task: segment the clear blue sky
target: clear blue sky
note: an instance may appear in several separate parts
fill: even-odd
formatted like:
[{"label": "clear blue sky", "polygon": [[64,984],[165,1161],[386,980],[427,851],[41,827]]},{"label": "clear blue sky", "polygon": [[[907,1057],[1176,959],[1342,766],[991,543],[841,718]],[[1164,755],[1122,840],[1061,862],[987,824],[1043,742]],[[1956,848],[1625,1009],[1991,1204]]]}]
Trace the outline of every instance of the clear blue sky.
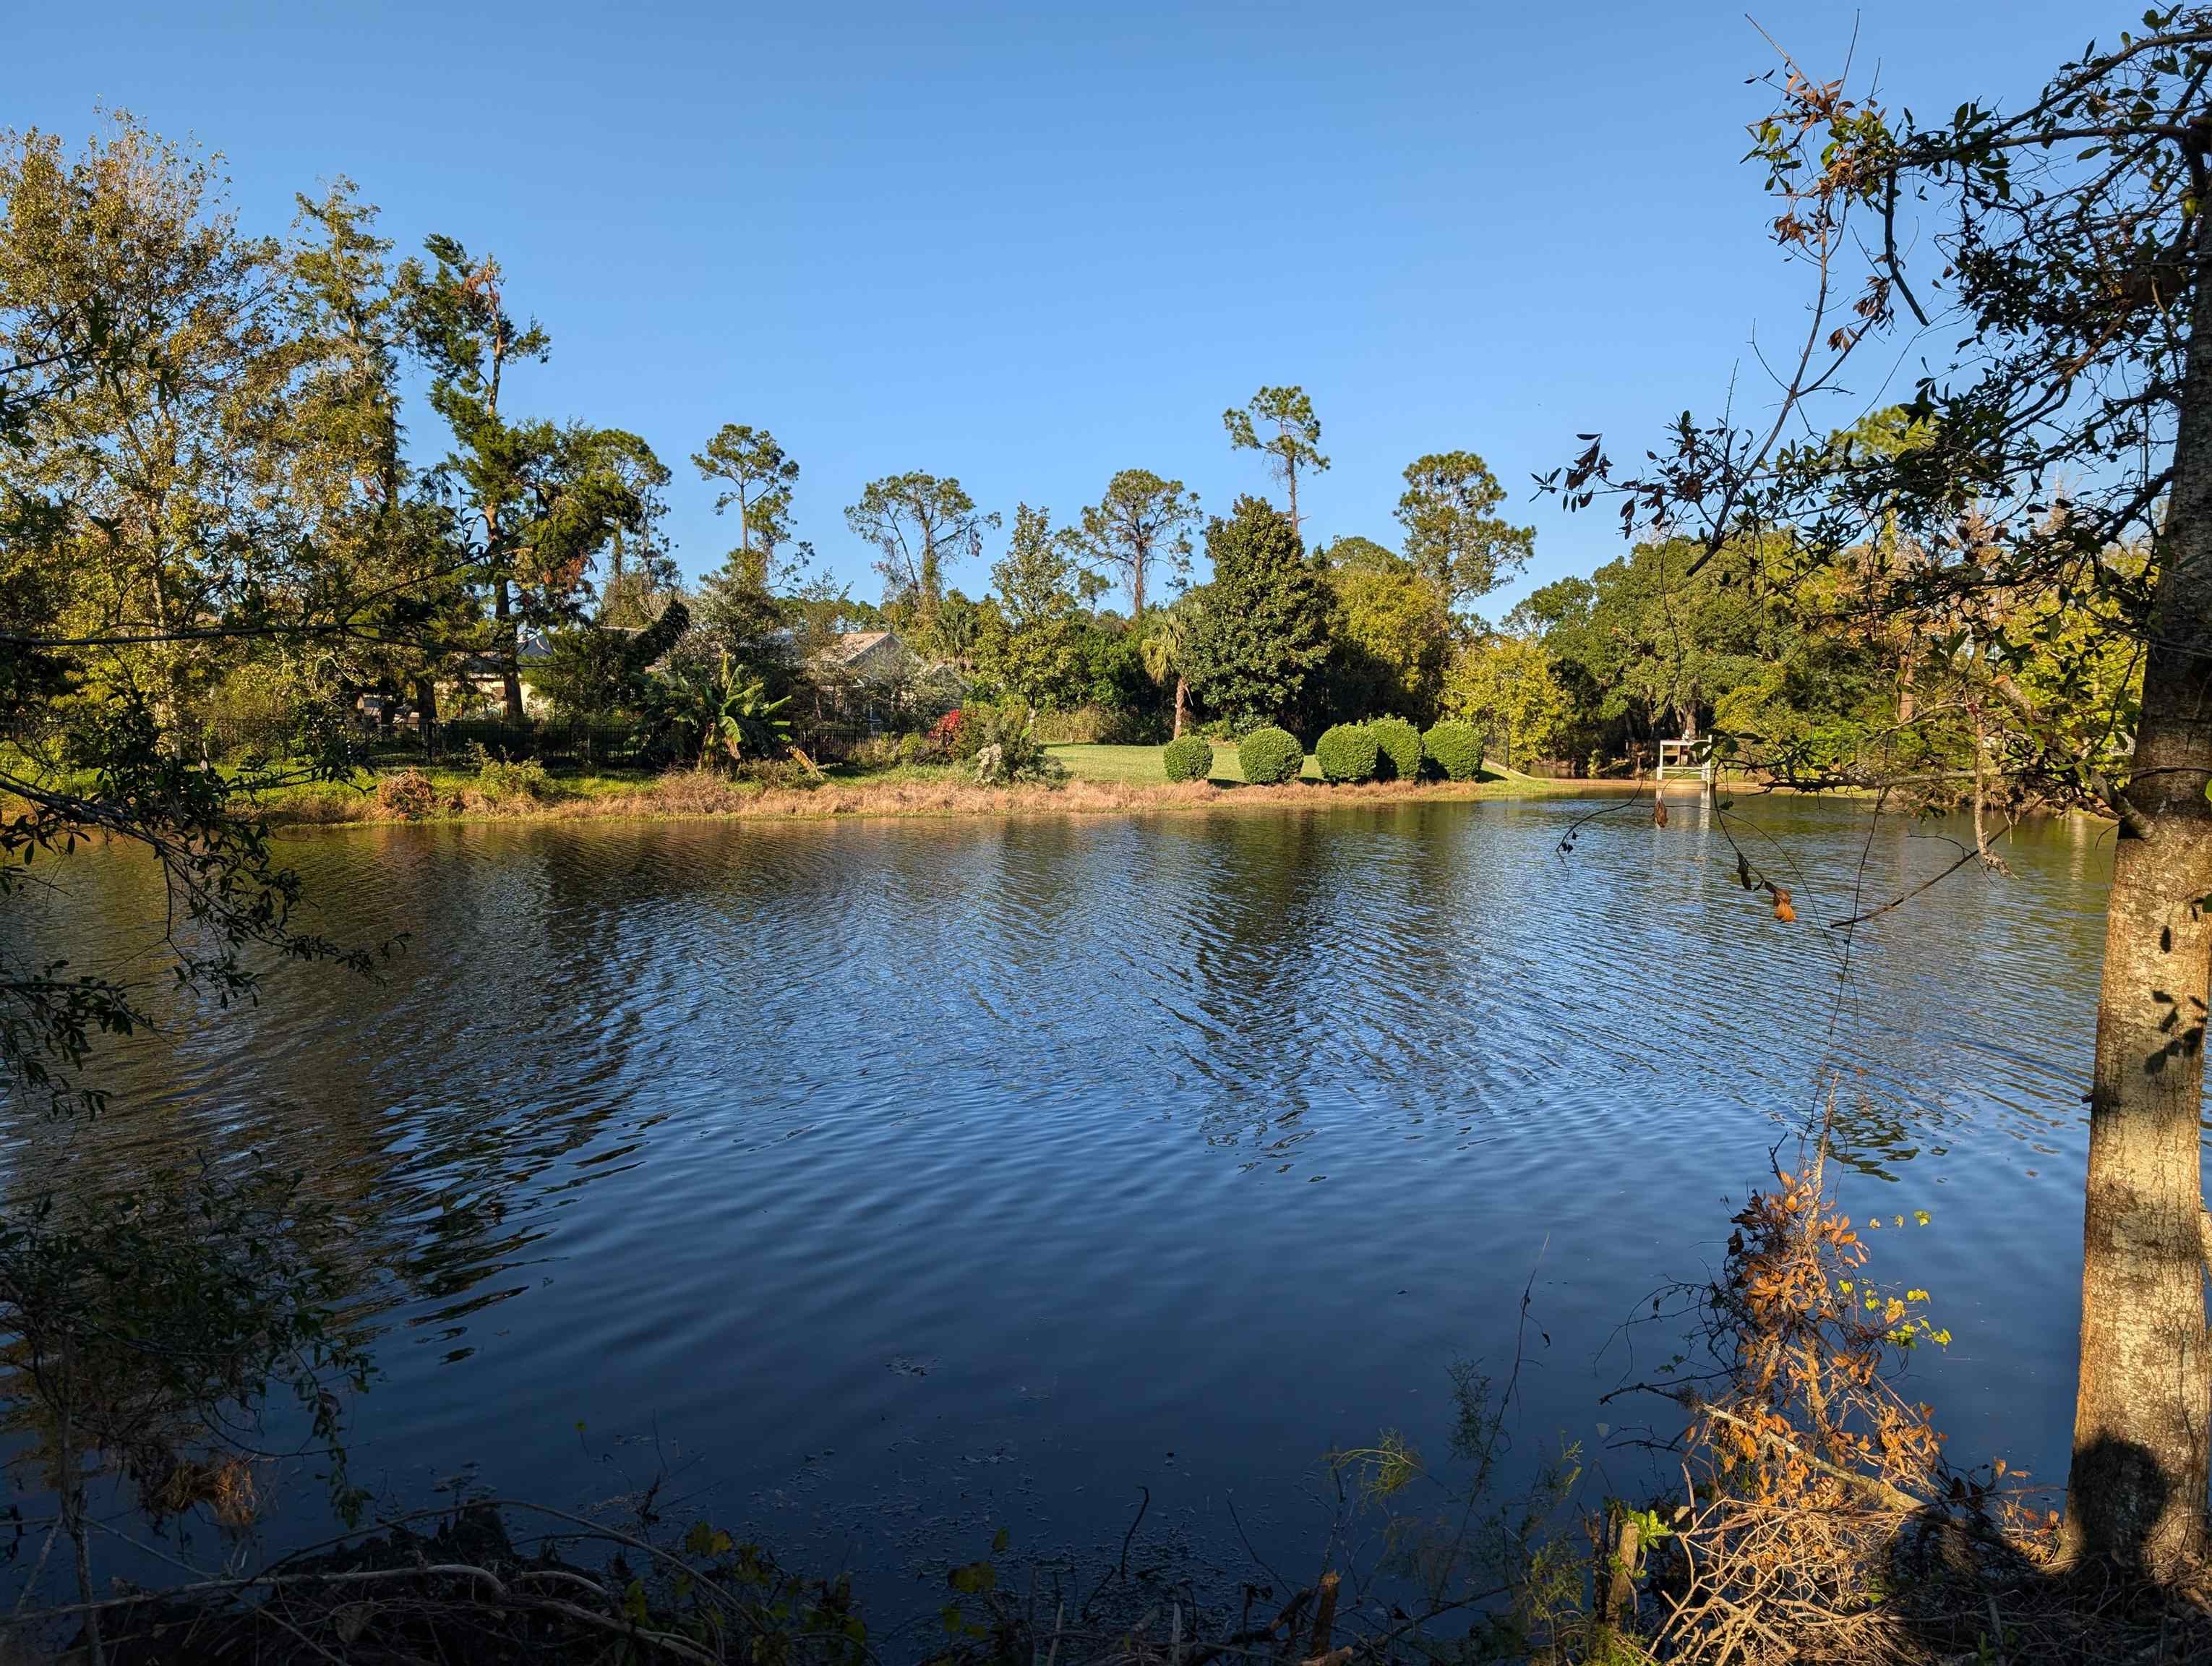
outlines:
[{"label": "clear blue sky", "polygon": [[[550,329],[554,358],[511,383],[517,410],[636,429],[676,471],[672,529],[688,572],[706,571],[733,540],[687,458],[725,420],[769,425],[802,465],[796,528],[860,596],[878,592],[841,511],[871,477],[915,468],[957,476],[986,508],[1042,503],[1064,520],[1127,465],[1182,477],[1216,510],[1265,481],[1255,459],[1227,450],[1219,413],[1265,382],[1302,382],[1315,399],[1334,469],[1301,493],[1311,534],[1394,536],[1400,470],[1423,451],[1480,451],[1539,529],[1534,579],[1589,569],[1620,550],[1612,520],[1529,502],[1529,475],[1568,456],[1578,429],[1640,444],[1674,411],[1716,404],[1755,327],[1770,341],[1797,325],[1797,293],[1763,241],[1759,180],[1740,160],[1772,53],[1733,3],[1471,4],[588,5],[572,3],[72,5],[35,0],[10,8],[11,86],[0,119],[82,137],[101,103],[223,152],[250,227],[289,223],[292,192],[342,172],[355,178],[404,249],[437,230],[502,258],[514,303]],[[1759,22],[1811,67],[1839,66],[1856,17],[1859,57],[1902,101],[1943,112],[1968,96],[2017,100],[2094,33],[2113,36],[2141,7],[2075,0],[1873,0],[1863,9],[1791,3],[1754,6]],[[443,449],[432,415],[416,407],[416,450]],[[981,567],[953,575],[973,594],[988,586]]]}]

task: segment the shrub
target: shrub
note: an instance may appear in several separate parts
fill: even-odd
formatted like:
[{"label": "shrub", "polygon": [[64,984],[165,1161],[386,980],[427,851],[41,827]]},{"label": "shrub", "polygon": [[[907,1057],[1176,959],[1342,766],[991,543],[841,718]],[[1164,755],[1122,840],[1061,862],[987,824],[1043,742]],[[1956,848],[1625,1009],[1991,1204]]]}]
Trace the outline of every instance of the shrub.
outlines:
[{"label": "shrub", "polygon": [[927,733],[928,742],[940,755],[950,757],[954,755],[963,714],[960,709],[955,708],[945,713],[933,724]]},{"label": "shrub", "polygon": [[410,768],[383,777],[378,784],[376,797],[380,806],[406,819],[422,819],[436,812],[439,799],[430,777],[422,770]]},{"label": "shrub", "polygon": [[1423,739],[1424,753],[1444,775],[1454,781],[1467,781],[1480,775],[1483,752],[1481,737],[1472,724],[1458,720],[1446,720],[1432,727]]},{"label": "shrub", "polygon": [[1116,745],[1142,744],[1158,739],[1158,722],[1139,713],[1091,703],[1058,712],[1039,712],[1035,732],[1048,745],[1074,744]]},{"label": "shrub", "polygon": [[1424,751],[1420,733],[1410,721],[1395,715],[1376,720],[1369,726],[1376,736],[1380,753],[1378,773],[1383,777],[1410,781],[1418,780],[1421,773]]},{"label": "shrub", "polygon": [[1066,777],[1066,769],[1048,753],[1036,733],[1035,713],[1024,704],[1017,702],[967,714],[978,720],[980,740],[975,754],[977,781],[984,785],[1026,781],[1056,786]]},{"label": "shrub", "polygon": [[946,746],[948,756],[955,760],[963,762],[973,760],[985,744],[992,713],[988,707],[969,707],[951,714],[951,727]]},{"label": "shrub", "polygon": [[1379,743],[1372,727],[1365,723],[1336,725],[1325,731],[1317,741],[1315,754],[1323,776],[1333,783],[1359,782],[1374,779],[1378,770]]},{"label": "shrub", "polygon": [[470,751],[476,768],[480,792],[495,803],[518,799],[538,801],[552,797],[555,788],[542,763],[533,759],[516,761],[492,753],[480,743],[472,743]]},{"label": "shrub", "polygon": [[849,760],[854,767],[867,770],[878,770],[891,768],[898,760],[898,743],[892,736],[872,735],[862,738],[852,746]]},{"label": "shrub", "polygon": [[1304,765],[1304,753],[1298,740],[1285,730],[1273,726],[1257,728],[1244,737],[1238,748],[1239,762],[1245,781],[1256,784],[1273,784],[1296,779]]},{"label": "shrub", "polygon": [[923,736],[915,733],[908,733],[899,738],[896,750],[896,761],[900,765],[910,767],[923,763],[930,750],[930,742]]},{"label": "shrub", "polygon": [[1212,747],[1209,741],[1198,734],[1187,734],[1168,744],[1163,753],[1163,763],[1167,779],[1172,782],[1206,779],[1210,775],[1212,761]]}]

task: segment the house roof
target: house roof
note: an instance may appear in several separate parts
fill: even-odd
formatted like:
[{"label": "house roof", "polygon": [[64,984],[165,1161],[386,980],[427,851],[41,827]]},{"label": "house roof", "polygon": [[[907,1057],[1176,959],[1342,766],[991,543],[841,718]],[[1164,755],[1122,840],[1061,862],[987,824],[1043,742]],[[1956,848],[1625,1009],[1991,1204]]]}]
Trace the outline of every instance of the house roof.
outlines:
[{"label": "house roof", "polygon": [[841,664],[852,664],[886,641],[896,641],[895,632],[888,630],[838,632],[819,650],[820,656]]}]

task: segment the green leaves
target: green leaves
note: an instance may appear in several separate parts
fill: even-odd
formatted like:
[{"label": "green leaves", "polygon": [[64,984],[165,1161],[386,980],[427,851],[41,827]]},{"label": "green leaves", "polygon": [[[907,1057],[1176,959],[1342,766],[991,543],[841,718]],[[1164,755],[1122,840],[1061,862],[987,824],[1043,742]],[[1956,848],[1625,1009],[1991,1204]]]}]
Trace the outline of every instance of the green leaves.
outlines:
[{"label": "green leaves", "polygon": [[1395,513],[1404,529],[1406,556],[1441,593],[1455,610],[1495,588],[1501,581],[1522,568],[1533,554],[1534,527],[1516,527],[1492,513],[1507,496],[1481,458],[1470,451],[1424,454],[1403,471],[1407,486]]},{"label": "green leaves", "polygon": [[1322,430],[1310,401],[1302,387],[1295,386],[1261,387],[1242,410],[1232,407],[1223,413],[1223,422],[1233,448],[1255,450],[1264,453],[1271,471],[1287,488],[1293,522],[1297,522],[1297,482],[1301,471],[1326,471],[1331,461],[1317,449]]},{"label": "green leaves", "polygon": [[981,513],[957,478],[915,471],[873,480],[865,487],[860,500],[844,511],[851,531],[881,551],[875,568],[886,582],[886,603],[902,602],[915,608],[925,627],[933,621],[944,595],[945,573],[952,562],[981,556],[982,531],[1000,525],[997,513]]},{"label": "green leaves", "polygon": [[1143,469],[1127,469],[1114,474],[1100,502],[1084,510],[1076,526],[1063,535],[1078,557],[1124,580],[1131,591],[1133,617],[1141,619],[1153,578],[1161,564],[1170,566],[1178,582],[1186,575],[1192,546],[1190,534],[1200,516],[1198,497],[1178,480],[1168,480]]},{"label": "green leaves", "polygon": [[1317,676],[1328,654],[1328,600],[1319,577],[1304,561],[1302,546],[1288,516],[1261,499],[1239,498],[1230,519],[1211,521],[1206,537],[1215,577],[1189,597],[1190,624],[1184,648],[1182,672],[1206,710],[1241,727],[1276,721],[1296,721],[1319,686]]}]

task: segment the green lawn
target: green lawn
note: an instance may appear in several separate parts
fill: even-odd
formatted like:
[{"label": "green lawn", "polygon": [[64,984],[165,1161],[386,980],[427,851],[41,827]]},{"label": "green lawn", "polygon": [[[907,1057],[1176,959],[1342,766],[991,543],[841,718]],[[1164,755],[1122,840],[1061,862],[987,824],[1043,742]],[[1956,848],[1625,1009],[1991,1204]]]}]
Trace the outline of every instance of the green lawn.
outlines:
[{"label": "green lawn", "polygon": [[[1054,745],[1048,750],[1079,778],[1141,785],[1165,783],[1162,747],[1151,745]],[[1243,780],[1235,746],[1216,743],[1209,778],[1218,782],[1239,783]],[[1310,757],[1306,764],[1306,775],[1318,779],[1318,767]]]}]

